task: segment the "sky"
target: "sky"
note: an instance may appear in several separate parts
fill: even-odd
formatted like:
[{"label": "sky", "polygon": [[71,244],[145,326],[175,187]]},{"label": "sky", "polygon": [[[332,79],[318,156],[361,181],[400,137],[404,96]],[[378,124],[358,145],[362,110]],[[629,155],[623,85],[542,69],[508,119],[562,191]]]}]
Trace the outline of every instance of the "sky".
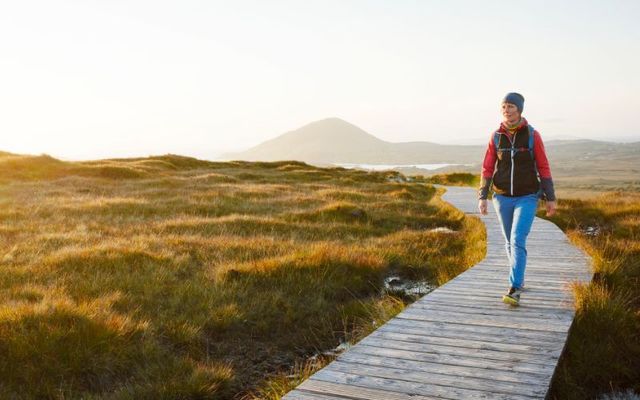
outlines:
[{"label": "sky", "polygon": [[153,155],[171,153],[211,159],[224,152],[245,149],[311,122],[330,117],[339,117],[389,142],[484,143],[500,121],[499,102],[507,92],[516,91],[525,95],[524,117],[547,139],[573,137],[621,141],[640,140],[637,118],[640,107],[640,1],[507,1],[353,0],[257,1],[27,0],[0,0],[0,150],[24,154],[48,154],[61,159],[74,160]]}]

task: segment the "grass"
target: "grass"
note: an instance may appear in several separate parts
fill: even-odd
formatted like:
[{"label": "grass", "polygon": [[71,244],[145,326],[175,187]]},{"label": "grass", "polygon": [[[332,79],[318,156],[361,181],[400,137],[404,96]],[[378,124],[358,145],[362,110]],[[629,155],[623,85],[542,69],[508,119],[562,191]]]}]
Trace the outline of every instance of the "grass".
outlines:
[{"label": "grass", "polygon": [[464,172],[452,172],[454,173],[438,174],[432,175],[426,178],[426,182],[437,184],[453,186],[478,186],[480,183],[480,176],[477,174],[468,173]]},{"label": "grass", "polygon": [[[331,360],[331,356],[315,356],[343,342],[354,343],[400,311],[416,298],[383,291],[383,279],[391,274],[441,285],[483,257],[485,252],[482,224],[441,201],[437,189],[423,181],[399,182],[401,174],[314,167],[294,160],[269,163],[211,162],[173,155],[144,158],[65,162],[46,156],[23,156],[1,152],[0,159],[0,398],[109,399],[168,398],[203,399],[278,398],[302,379]],[[433,230],[444,226],[454,231]]]},{"label": "grass", "polygon": [[640,193],[626,192],[610,192],[586,199],[559,199],[559,213],[550,219],[564,230],[572,241],[592,256],[594,277],[591,283],[574,287],[576,302],[576,315],[563,356],[559,364],[550,391],[552,399],[575,399],[592,398],[610,392],[629,390],[640,392]]}]

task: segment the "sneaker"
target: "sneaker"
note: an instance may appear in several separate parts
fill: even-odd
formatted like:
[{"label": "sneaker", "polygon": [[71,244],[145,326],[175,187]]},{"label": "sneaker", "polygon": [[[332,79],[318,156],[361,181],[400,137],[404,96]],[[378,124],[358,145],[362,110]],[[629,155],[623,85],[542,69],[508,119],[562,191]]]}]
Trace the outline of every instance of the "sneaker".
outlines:
[{"label": "sneaker", "polygon": [[518,306],[519,305],[520,297],[522,290],[521,288],[517,288],[511,287],[508,292],[507,294],[503,295],[502,299],[504,303],[509,304],[514,306]]}]

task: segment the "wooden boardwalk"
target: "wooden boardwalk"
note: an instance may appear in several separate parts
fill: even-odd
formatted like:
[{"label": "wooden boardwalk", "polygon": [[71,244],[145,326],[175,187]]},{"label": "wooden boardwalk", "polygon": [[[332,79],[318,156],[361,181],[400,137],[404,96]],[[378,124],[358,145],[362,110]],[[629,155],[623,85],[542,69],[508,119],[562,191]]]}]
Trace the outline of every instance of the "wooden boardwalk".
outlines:
[{"label": "wooden boardwalk", "polygon": [[551,222],[536,217],[527,243],[528,261],[525,276],[525,288],[519,308],[502,303],[501,297],[508,287],[509,272],[502,235],[491,204],[487,217],[477,213],[476,190],[469,188],[449,187],[443,199],[465,212],[479,216],[485,222],[488,238],[486,259],[407,307],[395,317],[357,343],[286,395],[282,399],[327,400],[350,399],[383,400],[434,399],[544,399],[574,317],[573,298],[567,284],[573,281],[591,281],[589,257],[569,243],[561,230]]}]

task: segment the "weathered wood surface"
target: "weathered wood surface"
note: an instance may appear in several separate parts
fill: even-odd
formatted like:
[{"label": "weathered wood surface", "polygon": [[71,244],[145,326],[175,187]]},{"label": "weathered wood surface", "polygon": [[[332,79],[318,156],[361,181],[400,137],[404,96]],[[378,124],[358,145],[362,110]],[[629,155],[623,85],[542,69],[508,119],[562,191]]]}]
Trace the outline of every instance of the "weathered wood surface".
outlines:
[{"label": "weathered wood surface", "polygon": [[589,257],[570,243],[562,231],[551,222],[536,217],[527,243],[528,259],[525,276],[525,288],[519,308],[506,305],[500,300],[508,287],[509,270],[503,239],[493,208],[490,204],[488,216],[478,214],[475,189],[448,186],[443,199],[466,213],[480,217],[487,228],[487,255],[484,260],[407,307],[395,317],[340,355],[331,363],[311,376],[295,389],[285,395],[282,399],[351,399],[384,400],[403,399],[541,399],[546,396],[551,379],[564,346],[574,315],[573,296],[569,286],[573,281],[589,282],[592,277]]}]

